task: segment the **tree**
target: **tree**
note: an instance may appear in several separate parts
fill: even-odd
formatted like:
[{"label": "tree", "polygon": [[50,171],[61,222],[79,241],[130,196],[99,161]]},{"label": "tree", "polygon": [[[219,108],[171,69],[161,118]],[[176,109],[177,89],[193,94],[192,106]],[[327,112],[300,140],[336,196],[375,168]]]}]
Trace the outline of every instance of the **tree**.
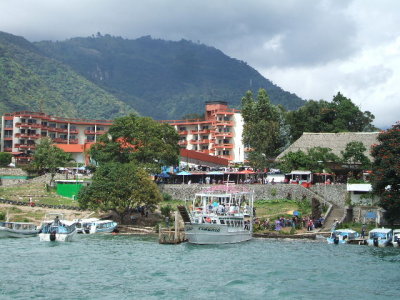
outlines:
[{"label": "tree", "polygon": [[78,196],[79,203],[81,208],[99,209],[103,211],[114,211],[119,217],[122,223],[125,216],[131,213],[132,209],[136,207],[146,205],[148,209],[152,209],[162,200],[162,196],[156,185],[145,170],[132,163],[110,162],[112,163],[104,163],[99,166],[94,174],[92,184],[86,187],[82,188]]},{"label": "tree", "polygon": [[269,97],[264,89],[260,89],[256,101],[253,99],[252,92],[248,91],[242,99],[242,116],[244,121],[243,138],[243,142],[253,150],[248,153],[248,159],[251,165],[257,169],[262,169],[268,166],[269,161],[275,158],[278,153],[288,144],[289,138],[288,133],[285,127],[285,122],[282,110],[271,103]]},{"label": "tree", "polygon": [[0,152],[0,167],[5,167],[9,165],[11,163],[12,159],[12,154],[8,152]]},{"label": "tree", "polygon": [[323,100],[318,101],[310,100],[302,107],[295,111],[288,112],[286,115],[286,119],[290,126],[293,139],[294,140],[298,139],[304,132],[354,132],[371,131],[378,130],[371,124],[375,117],[373,114],[368,111],[362,112],[359,107],[354,104],[351,99],[344,97],[339,91],[338,94],[334,96],[332,102],[328,102]]},{"label": "tree", "polygon": [[373,146],[371,153],[374,158],[374,164],[373,162],[371,181],[374,193],[380,197],[380,206],[386,210],[386,216],[389,222],[392,223],[400,218],[400,121],[385,131],[382,131],[378,136],[379,144]]},{"label": "tree", "polygon": [[36,170],[39,174],[43,174],[47,172],[51,173],[50,185],[52,184],[57,168],[63,166],[67,163],[73,159],[70,154],[65,152],[61,149],[55,146],[50,138],[46,137],[39,140],[34,154],[33,159],[32,165],[34,170]]},{"label": "tree", "polygon": [[179,148],[178,144],[179,136],[173,127],[167,124],[159,123],[148,117],[140,117],[132,113],[131,115],[115,119],[107,134],[100,137],[98,142],[91,147],[90,154],[93,159],[100,164],[110,162],[116,162],[125,163],[134,162],[152,173],[159,173],[162,166],[171,165],[176,165],[178,162],[179,152]]},{"label": "tree", "polygon": [[309,170],[313,172],[321,172],[327,169],[327,163],[334,163],[340,160],[338,156],[332,153],[332,149],[328,148],[320,147],[315,147],[310,149],[306,153],[300,150],[296,152],[290,152],[283,156],[281,160],[280,167],[284,172],[288,172],[294,170]]},{"label": "tree", "polygon": [[369,158],[364,154],[367,149],[362,142],[356,141],[351,141],[353,142],[349,142],[346,146],[345,151],[341,151],[342,159],[343,157],[343,162],[347,163],[350,167],[352,169],[356,169],[358,165],[360,169],[370,168],[371,164],[371,162]]}]

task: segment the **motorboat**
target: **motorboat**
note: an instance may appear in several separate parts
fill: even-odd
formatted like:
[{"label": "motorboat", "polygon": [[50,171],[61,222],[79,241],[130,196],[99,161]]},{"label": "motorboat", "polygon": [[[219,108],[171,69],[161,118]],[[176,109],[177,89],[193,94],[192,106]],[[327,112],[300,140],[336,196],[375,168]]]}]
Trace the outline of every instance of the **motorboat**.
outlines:
[{"label": "motorboat", "polygon": [[392,243],[393,247],[400,247],[400,229],[396,229],[394,230],[393,231],[393,239]]},{"label": "motorboat", "polygon": [[39,233],[39,229],[37,227],[34,223],[22,222],[0,222],[0,237],[16,237],[14,238],[23,237],[28,237],[35,236]]},{"label": "motorboat", "polygon": [[77,233],[82,234],[87,234],[102,233],[111,232],[115,231],[118,225],[119,224],[111,220],[101,220],[97,218],[90,218],[88,219],[79,219],[75,220],[76,222]]},{"label": "motorboat", "polygon": [[384,247],[385,247],[391,244],[393,236],[393,230],[388,228],[375,228],[369,232],[367,243],[369,246]]},{"label": "motorboat", "polygon": [[354,240],[359,237],[359,233],[351,229],[337,229],[333,231],[332,231],[330,236],[327,239],[328,244],[345,244],[349,242],[350,240]]},{"label": "motorboat", "polygon": [[217,185],[204,189],[202,192],[195,194],[194,198],[189,206],[178,206],[178,209],[185,223],[184,228],[187,241],[194,244],[222,244],[237,243],[247,241],[252,238],[253,226],[253,215],[254,193],[249,191],[244,187],[239,188],[238,186],[226,185]]},{"label": "motorboat", "polygon": [[74,237],[77,232],[76,229],[75,222],[66,220],[63,218],[63,214],[56,213],[52,213],[46,215],[41,227],[41,231],[39,234],[40,241],[51,241],[68,242],[72,241]]}]

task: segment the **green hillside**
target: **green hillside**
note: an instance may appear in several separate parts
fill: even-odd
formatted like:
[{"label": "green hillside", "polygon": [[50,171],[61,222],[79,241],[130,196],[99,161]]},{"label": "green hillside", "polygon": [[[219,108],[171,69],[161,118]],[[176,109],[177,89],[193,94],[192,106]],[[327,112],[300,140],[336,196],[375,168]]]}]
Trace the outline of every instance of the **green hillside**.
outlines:
[{"label": "green hillside", "polygon": [[34,45],[23,38],[2,32],[0,32],[0,114],[7,112],[19,111],[23,110],[40,111],[58,116],[103,119],[108,119],[127,114],[132,108],[93,83],[78,74],[71,68],[51,58],[45,56]]},{"label": "green hillside", "polygon": [[303,105],[304,101],[295,95],[284,91],[266,79],[244,62],[231,58],[214,48],[184,40],[176,42],[154,39],[147,37],[131,40],[99,34],[95,37],[81,38],[75,38],[60,42],[43,41],[35,44],[44,54],[68,65],[78,73],[135,109],[140,113],[158,119],[176,119],[190,113],[201,113],[204,109],[204,102],[211,100],[221,100],[228,101],[231,106],[239,108],[241,99],[247,90],[251,89],[256,93],[260,87],[266,89],[273,103],[283,105],[288,109],[293,110]]}]

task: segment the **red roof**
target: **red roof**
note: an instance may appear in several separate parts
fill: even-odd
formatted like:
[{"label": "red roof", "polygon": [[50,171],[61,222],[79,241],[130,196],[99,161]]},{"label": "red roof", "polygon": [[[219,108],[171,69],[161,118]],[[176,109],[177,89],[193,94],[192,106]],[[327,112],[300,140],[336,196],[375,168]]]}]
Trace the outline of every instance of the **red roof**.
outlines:
[{"label": "red roof", "polygon": [[82,144],[55,144],[55,146],[56,146],[64,151],[68,153],[83,153],[84,151],[84,145]]},{"label": "red roof", "polygon": [[228,166],[229,164],[229,160],[215,156],[213,156],[191,150],[186,150],[188,149],[181,148],[180,151],[180,156],[199,160],[206,162],[210,162],[215,164]]}]

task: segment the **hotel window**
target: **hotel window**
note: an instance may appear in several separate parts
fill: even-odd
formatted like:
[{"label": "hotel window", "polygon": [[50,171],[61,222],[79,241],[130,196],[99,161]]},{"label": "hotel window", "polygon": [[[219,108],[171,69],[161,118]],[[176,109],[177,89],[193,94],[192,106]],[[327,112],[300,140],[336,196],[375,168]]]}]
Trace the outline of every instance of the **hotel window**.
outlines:
[{"label": "hotel window", "polygon": [[74,135],[70,135],[70,140],[72,140],[76,139],[76,136]]},{"label": "hotel window", "polygon": [[221,155],[229,155],[230,153],[230,151],[228,150],[223,150],[222,152],[223,154]]},{"label": "hotel window", "polygon": [[70,125],[70,130],[76,130],[76,126],[74,125]]},{"label": "hotel window", "polygon": [[35,119],[28,119],[28,124],[36,124],[37,122],[37,120]]},{"label": "hotel window", "polygon": [[47,132],[42,131],[41,134],[42,137],[46,137],[47,136]]},{"label": "hotel window", "polygon": [[68,124],[60,124],[60,128],[63,129],[68,129]]},{"label": "hotel window", "polygon": [[86,130],[91,131],[95,131],[95,127],[94,126],[90,126],[86,128]]},{"label": "hotel window", "polygon": [[54,133],[49,133],[49,137],[53,139],[57,138],[56,137],[56,134]]},{"label": "hotel window", "polygon": [[13,126],[13,120],[5,120],[5,128],[12,128]]},{"label": "hotel window", "polygon": [[223,142],[225,144],[229,144],[230,142],[230,140],[228,139],[224,139]]},{"label": "hotel window", "polygon": [[179,131],[186,131],[186,127],[181,126],[180,128],[179,126]]},{"label": "hotel window", "polygon": [[204,130],[208,130],[209,128],[209,126],[202,126],[203,131]]},{"label": "hotel window", "polygon": [[56,123],[49,123],[48,127],[52,128],[56,128]]},{"label": "hotel window", "polygon": [[87,136],[87,140],[88,142],[92,142],[95,141],[95,136]]},{"label": "hotel window", "polygon": [[65,134],[61,134],[60,133],[59,138],[63,139],[67,139],[67,135]]}]

